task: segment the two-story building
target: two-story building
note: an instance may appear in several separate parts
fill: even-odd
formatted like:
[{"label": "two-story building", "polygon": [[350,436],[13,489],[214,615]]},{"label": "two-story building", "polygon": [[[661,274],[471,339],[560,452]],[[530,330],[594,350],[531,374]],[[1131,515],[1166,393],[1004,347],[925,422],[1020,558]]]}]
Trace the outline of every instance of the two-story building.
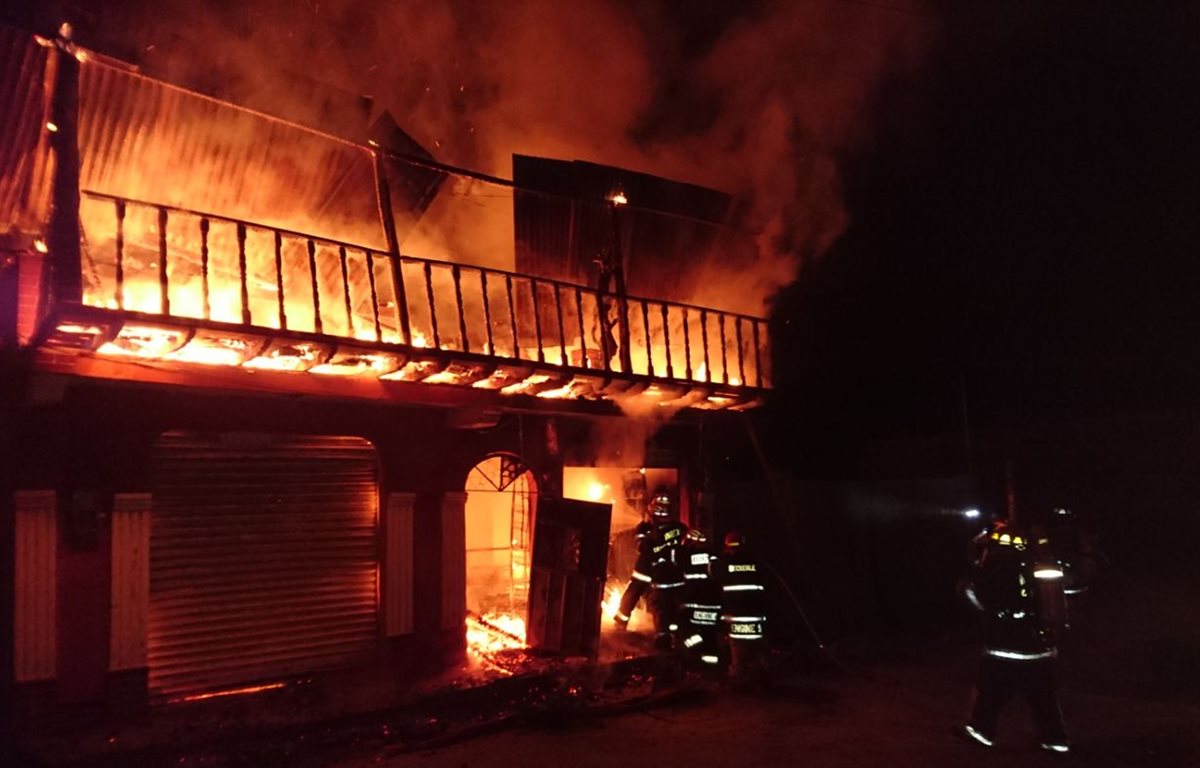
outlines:
[{"label": "two-story building", "polygon": [[[336,670],[390,675],[401,686],[462,659],[467,615],[525,616],[528,602],[539,602],[529,642],[586,653],[598,623],[607,538],[636,522],[637,484],[675,486],[686,515],[695,515],[696,428],[709,411],[753,407],[771,387],[765,320],[680,300],[690,264],[671,255],[721,247],[719,220],[732,201],[718,193],[602,166],[516,157],[514,179],[498,179],[446,166],[387,140],[338,136],[189,91],[60,40],[3,29],[0,64],[0,329],[3,342],[0,517],[4,695],[23,717],[60,707],[145,704],[279,684]],[[489,263],[407,250],[409,243],[451,242],[462,217],[438,213],[464,184],[483,184],[508,200],[508,232]],[[616,504],[584,525],[564,495]],[[536,563],[538,537],[558,548]]]}]

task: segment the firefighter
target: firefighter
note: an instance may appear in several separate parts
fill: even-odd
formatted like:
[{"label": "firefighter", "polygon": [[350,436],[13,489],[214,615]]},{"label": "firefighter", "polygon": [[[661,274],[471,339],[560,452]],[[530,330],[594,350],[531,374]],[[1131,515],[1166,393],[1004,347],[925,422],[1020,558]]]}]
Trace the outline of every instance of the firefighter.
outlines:
[{"label": "firefighter", "polygon": [[678,521],[673,498],[667,491],[659,489],[653,495],[649,504],[651,520],[649,533],[639,547],[639,557],[615,619],[619,627],[625,627],[640,598],[645,594],[656,624],[656,644],[663,649],[670,649],[679,630],[678,613],[680,594],[686,582],[679,561],[680,548],[686,535],[686,527]]},{"label": "firefighter", "polygon": [[721,591],[711,573],[712,565],[717,557],[711,550],[707,536],[699,528],[690,528],[686,535],[681,554],[685,583],[684,600],[682,604],[681,619],[685,628],[683,646],[688,656],[707,666],[716,666],[719,662],[717,639],[717,630],[721,606]]},{"label": "firefighter", "polygon": [[732,677],[741,683],[760,686],[766,682],[767,661],[766,630],[766,598],[762,567],[746,548],[744,536],[737,532],[731,532],[725,535],[723,553],[715,564],[715,579],[721,590],[721,607],[720,618],[728,654],[729,670]]},{"label": "firefighter", "polygon": [[1050,518],[1046,522],[1046,532],[1050,545],[1062,564],[1064,572],[1063,591],[1077,605],[1094,581],[1104,559],[1095,536],[1079,525],[1073,510],[1065,507],[1053,508]]},{"label": "firefighter", "polygon": [[649,522],[640,522],[635,530],[635,537],[637,557],[629,583],[623,593],[614,621],[618,629],[626,629],[634,610],[648,588],[652,580],[649,574],[649,557],[650,541],[654,528]]},{"label": "firefighter", "polygon": [[981,615],[984,645],[977,681],[972,693],[967,723],[961,731],[975,742],[990,747],[995,739],[997,722],[1002,707],[1015,692],[1027,698],[1045,750],[1067,753],[1069,746],[1057,698],[1055,682],[1058,636],[1065,625],[1065,600],[1062,595],[1063,569],[1048,553],[1044,537],[1031,541],[1025,530],[1000,522],[987,535],[971,577],[963,588],[964,595]]}]

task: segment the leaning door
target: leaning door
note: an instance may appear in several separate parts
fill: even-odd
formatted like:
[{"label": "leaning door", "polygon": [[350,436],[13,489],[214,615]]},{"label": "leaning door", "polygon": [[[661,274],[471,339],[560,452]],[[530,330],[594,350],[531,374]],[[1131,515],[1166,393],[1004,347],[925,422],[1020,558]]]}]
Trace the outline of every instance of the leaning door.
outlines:
[{"label": "leaning door", "polygon": [[593,655],[598,649],[602,598],[606,577],[608,544],[612,505],[542,497],[538,499],[533,548],[527,624],[527,641],[531,647],[564,654]]}]

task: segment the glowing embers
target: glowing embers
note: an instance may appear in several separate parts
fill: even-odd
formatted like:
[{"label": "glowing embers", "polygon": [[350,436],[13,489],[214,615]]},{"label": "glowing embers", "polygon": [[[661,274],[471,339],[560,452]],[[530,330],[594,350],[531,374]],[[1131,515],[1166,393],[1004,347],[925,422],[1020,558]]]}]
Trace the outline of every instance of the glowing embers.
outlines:
[{"label": "glowing embers", "polygon": [[500,365],[487,377],[472,384],[473,387],[481,389],[500,390],[504,388],[521,382],[531,375],[533,368],[526,366]]},{"label": "glowing embers", "polygon": [[496,672],[508,676],[514,674],[513,661],[519,662],[522,650],[527,648],[525,620],[514,614],[489,612],[483,616],[469,615],[466,620],[466,637],[467,649],[473,660],[489,671]]},{"label": "glowing embers", "polygon": [[168,359],[189,363],[218,366],[239,366],[258,355],[266,344],[265,340],[254,336],[224,333],[201,329],[180,349],[170,354]]},{"label": "glowing embers", "polygon": [[89,350],[94,349],[109,335],[110,329],[106,326],[89,323],[63,322],[57,325],[48,339],[48,344],[55,346]]},{"label": "glowing embers", "polygon": [[185,328],[138,323],[126,323],[112,340],[104,344],[97,350],[100,354],[118,356],[127,356],[151,359],[162,359],[179,349],[188,341],[191,331]]},{"label": "glowing embers", "polygon": [[742,395],[721,391],[717,391],[702,397],[695,403],[693,407],[708,410],[717,410],[730,408],[739,404],[742,400]]},{"label": "glowing embers", "polygon": [[556,383],[555,377],[550,374],[542,373],[533,373],[521,382],[504,387],[500,390],[502,394],[510,395],[523,394],[536,394],[541,391],[553,388]]},{"label": "glowing embers", "polygon": [[603,380],[597,377],[581,376],[576,376],[562,386],[537,392],[537,397],[548,399],[575,399],[596,397],[603,386]]},{"label": "glowing embers", "polygon": [[483,364],[461,363],[452,363],[443,370],[425,378],[423,382],[433,384],[448,384],[462,386],[470,385],[484,378],[488,373],[490,367]]},{"label": "glowing embers", "polygon": [[246,695],[285,688],[287,683],[282,682],[239,687],[208,693],[188,695],[170,699],[168,703],[176,703],[195,702],[228,697]]},{"label": "glowing embers", "polygon": [[271,343],[265,352],[243,364],[246,368],[287,372],[306,371],[328,359],[331,351],[329,346],[312,342],[278,340]]},{"label": "glowing embers", "polygon": [[448,364],[444,361],[440,361],[432,359],[412,359],[399,370],[384,376],[380,376],[381,380],[395,381],[416,382],[424,381],[447,368]]},{"label": "glowing embers", "polygon": [[348,347],[340,347],[328,362],[314,366],[308,371],[313,374],[343,376],[358,376],[365,375],[376,377],[387,375],[397,370],[404,362],[404,356],[397,354],[365,350]]},{"label": "glowing embers", "polygon": [[655,404],[661,407],[685,407],[693,404],[703,399],[704,389],[689,390],[687,386],[672,385],[657,383],[653,383],[641,390],[638,396],[643,403]]}]

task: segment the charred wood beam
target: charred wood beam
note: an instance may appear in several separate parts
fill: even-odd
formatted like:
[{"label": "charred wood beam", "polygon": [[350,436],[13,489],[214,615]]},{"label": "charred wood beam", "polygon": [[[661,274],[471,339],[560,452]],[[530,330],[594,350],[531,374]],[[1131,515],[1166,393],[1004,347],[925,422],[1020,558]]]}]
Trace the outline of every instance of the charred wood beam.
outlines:
[{"label": "charred wood beam", "polygon": [[167,208],[159,206],[158,211],[158,265],[161,307],[161,314],[170,315],[167,233],[167,229],[169,221]]},{"label": "charred wood beam", "polygon": [[541,321],[540,305],[538,295],[538,283],[536,279],[530,278],[530,291],[532,298],[535,332],[535,337],[537,349],[537,360],[541,363],[545,362]]},{"label": "charred wood beam", "polygon": [[115,274],[116,304],[119,309],[124,309],[124,234],[126,210],[125,201],[117,200],[115,206],[116,223],[115,260]]},{"label": "charred wood beam", "polygon": [[382,341],[382,336],[378,296],[375,273],[375,265],[374,252],[365,249],[364,254],[370,292],[372,311],[374,333],[376,341]]},{"label": "charred wood beam", "polygon": [[582,290],[577,286],[574,291],[579,329],[580,343],[580,366],[586,368],[590,367],[588,357],[582,297]]},{"label": "charred wood beam", "polygon": [[735,326],[738,355],[738,363],[739,381],[743,384],[747,383],[744,364],[744,351],[743,342],[742,323],[739,318],[735,318],[734,322]]},{"label": "charred wood beam", "polygon": [[752,323],[755,358],[756,386],[762,389],[763,385],[763,374],[760,351],[761,349],[760,343],[759,326],[760,324],[757,320]]},{"label": "charred wood beam", "polygon": [[486,334],[487,354],[495,356],[494,338],[487,276],[488,271],[481,269],[480,274],[484,319]]},{"label": "charred wood beam", "polygon": [[691,363],[691,351],[688,310],[685,306],[682,311],[683,313],[683,320],[682,324],[683,328],[685,368],[685,378],[689,380],[693,379],[693,371]]},{"label": "charred wood beam", "polygon": [[238,224],[236,231],[238,250],[238,263],[240,287],[240,295],[243,325],[252,325],[252,317],[249,298],[249,288],[246,247],[246,224]]},{"label": "charred wood beam", "polygon": [[399,246],[386,171],[379,151],[375,150],[373,154],[377,202],[392,267],[392,274],[394,285],[394,294],[403,343],[411,345],[412,341],[409,311],[400,255]]},{"label": "charred wood beam", "polygon": [[727,361],[726,340],[726,329],[725,316],[723,313],[718,315],[718,323],[723,383],[729,384],[730,380]]},{"label": "charred wood beam", "polygon": [[[52,120],[57,130],[50,134],[50,145],[53,151],[55,164],[52,185],[52,204],[47,235],[49,279],[46,284],[51,300],[82,301],[82,261],[80,219],[80,159],[78,145],[80,63],[76,57],[76,47],[70,39],[69,27],[65,24],[50,56],[50,66],[53,67],[51,101]],[[41,306],[48,308],[51,303],[47,302]]]},{"label": "charred wood beam", "polygon": [[203,314],[204,319],[211,319],[211,304],[209,262],[210,257],[209,246],[210,220],[203,216],[198,224],[201,238],[201,283]]},{"label": "charred wood beam", "polygon": [[323,333],[323,325],[321,315],[321,307],[318,276],[318,271],[316,257],[316,244],[312,238],[308,238],[307,243],[307,250],[310,273],[312,280],[312,288],[311,292],[314,314],[314,327],[317,334]]},{"label": "charred wood beam", "polygon": [[353,337],[355,334],[352,303],[350,289],[348,262],[346,247],[340,245],[338,250],[343,289],[344,305],[346,317],[347,336]]},{"label": "charred wood beam", "polygon": [[275,230],[273,241],[274,260],[275,264],[279,325],[282,330],[287,330],[288,326],[285,304],[282,249],[282,233]]},{"label": "charred wood beam", "polygon": [[452,266],[452,277],[454,285],[458,319],[461,347],[463,351],[470,352],[470,347],[468,337],[468,333],[465,316],[461,280],[461,269],[460,265],[456,264]]},{"label": "charred wood beam", "polygon": [[660,304],[664,341],[664,346],[666,357],[666,374],[668,378],[674,378],[674,371],[672,362],[670,338],[668,309],[666,303]]}]

